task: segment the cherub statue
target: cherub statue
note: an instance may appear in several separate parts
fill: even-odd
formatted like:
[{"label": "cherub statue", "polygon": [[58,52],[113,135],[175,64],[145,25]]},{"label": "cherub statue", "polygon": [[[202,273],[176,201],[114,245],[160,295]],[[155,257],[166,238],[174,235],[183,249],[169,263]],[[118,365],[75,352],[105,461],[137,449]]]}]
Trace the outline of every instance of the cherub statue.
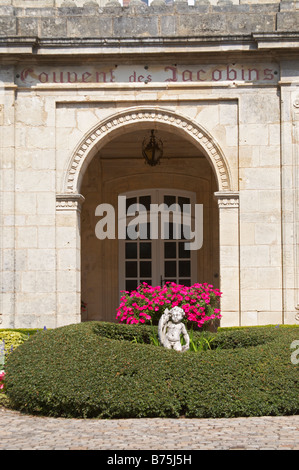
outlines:
[{"label": "cherub statue", "polygon": [[[177,351],[185,351],[189,349],[189,337],[185,325],[181,322],[185,314],[182,308],[175,306],[171,310],[167,309],[165,310],[160,319],[158,325],[158,332],[159,340],[162,346],[169,349],[173,349]],[[182,346],[180,340],[182,334],[186,344]]]}]

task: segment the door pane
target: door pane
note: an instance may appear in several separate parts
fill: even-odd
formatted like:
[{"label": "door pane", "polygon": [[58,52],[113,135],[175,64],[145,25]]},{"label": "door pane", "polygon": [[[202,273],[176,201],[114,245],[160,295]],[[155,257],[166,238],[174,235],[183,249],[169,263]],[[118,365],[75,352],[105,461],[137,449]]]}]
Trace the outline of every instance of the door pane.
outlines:
[{"label": "door pane", "polygon": [[136,259],[137,257],[137,243],[130,243],[126,242],[125,247],[125,253],[126,259]]},{"label": "door pane", "polygon": [[164,256],[166,259],[169,258],[176,258],[176,242],[164,242]]},{"label": "door pane", "polygon": [[138,287],[137,282],[137,280],[126,280],[125,286],[125,290],[127,291],[131,291],[136,289]]},{"label": "door pane", "polygon": [[150,209],[151,200],[151,196],[140,196],[139,199],[139,203],[143,205],[144,207],[145,205],[146,210],[149,211]]},{"label": "door pane", "polygon": [[126,212],[128,212],[128,208],[132,205],[135,204],[137,204],[137,198],[135,197],[131,198],[127,198],[126,201]]},{"label": "door pane", "polygon": [[168,207],[169,206],[176,203],[176,197],[171,195],[165,195],[164,198],[164,205],[165,203]]},{"label": "door pane", "polygon": [[182,225],[181,228],[181,239],[190,240],[191,238],[191,227],[187,225]]},{"label": "door pane", "polygon": [[180,279],[179,282],[179,284],[189,287],[191,286],[191,279]]},{"label": "door pane", "polygon": [[190,258],[190,250],[187,250],[184,248],[185,242],[179,242],[179,258]]},{"label": "door pane", "polygon": [[151,239],[150,226],[150,222],[146,223],[144,223],[139,225],[139,229],[140,237],[141,240],[149,240]]},{"label": "door pane", "polygon": [[186,206],[184,210],[183,205],[190,205],[190,198],[182,197],[179,196],[178,199],[178,203],[180,207],[181,211],[183,211],[183,209],[186,213],[190,213],[190,207],[186,208]]},{"label": "door pane", "polygon": [[140,247],[140,258],[143,259],[150,259],[152,254],[151,247],[151,243],[148,243],[140,242],[139,249]]},{"label": "door pane", "polygon": [[176,261],[165,261],[164,265],[165,267],[165,277],[176,277]]},{"label": "door pane", "polygon": [[180,225],[172,222],[164,222],[163,227],[162,238],[166,240],[175,240],[181,238],[180,235],[179,231]]},{"label": "door pane", "polygon": [[126,271],[125,276],[130,278],[135,277],[137,277],[137,261],[131,262],[133,261],[128,261],[125,263]]},{"label": "door pane", "polygon": [[141,261],[140,264],[140,276],[143,277],[151,277],[151,261]]},{"label": "door pane", "polygon": [[191,276],[191,272],[190,261],[179,261],[179,276],[185,277],[189,277]]}]

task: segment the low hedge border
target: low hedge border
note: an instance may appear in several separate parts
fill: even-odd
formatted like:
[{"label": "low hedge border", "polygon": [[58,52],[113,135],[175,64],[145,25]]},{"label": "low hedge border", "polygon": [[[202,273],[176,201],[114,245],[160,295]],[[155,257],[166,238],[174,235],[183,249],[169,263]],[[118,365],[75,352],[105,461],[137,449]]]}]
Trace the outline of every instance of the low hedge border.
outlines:
[{"label": "low hedge border", "polygon": [[131,339],[139,329],[141,337],[147,336],[152,328],[138,325],[122,325],[88,322],[50,330],[34,335],[11,354],[7,363],[6,378],[7,394],[12,408],[25,412],[57,417],[94,418],[177,417],[184,415],[191,418],[253,416],[299,414],[298,366],[291,363],[290,343],[299,338],[297,328],[252,328],[248,329],[255,345],[246,340],[247,330],[222,332],[216,335],[226,346],[233,345],[233,347],[194,353],[188,352],[183,354],[148,344],[132,343]]}]

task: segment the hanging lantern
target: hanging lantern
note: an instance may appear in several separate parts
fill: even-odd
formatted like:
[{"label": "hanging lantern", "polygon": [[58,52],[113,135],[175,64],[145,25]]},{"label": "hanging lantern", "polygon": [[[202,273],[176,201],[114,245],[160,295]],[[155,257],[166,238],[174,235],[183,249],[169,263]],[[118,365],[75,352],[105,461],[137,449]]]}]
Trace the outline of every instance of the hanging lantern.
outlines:
[{"label": "hanging lantern", "polygon": [[163,144],[161,140],[157,138],[154,134],[154,130],[151,130],[151,135],[148,137],[144,138],[142,145],[142,154],[147,164],[151,165],[149,166],[154,166],[158,164],[163,155]]}]

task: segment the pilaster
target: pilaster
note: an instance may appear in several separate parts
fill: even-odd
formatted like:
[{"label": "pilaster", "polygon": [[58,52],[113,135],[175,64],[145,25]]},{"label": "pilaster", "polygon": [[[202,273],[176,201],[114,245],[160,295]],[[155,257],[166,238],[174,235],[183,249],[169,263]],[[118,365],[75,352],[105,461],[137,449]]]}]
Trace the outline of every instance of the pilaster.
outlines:
[{"label": "pilaster", "polygon": [[56,257],[57,265],[57,278],[56,292],[57,296],[56,323],[56,327],[74,323],[79,323],[81,320],[81,270],[80,247],[80,218],[81,206],[84,201],[84,197],[79,194],[60,194],[56,196],[56,242],[57,252]]},{"label": "pilaster", "polygon": [[222,317],[221,322],[221,326],[236,326],[241,324],[240,315],[240,273],[239,250],[239,192],[222,191],[213,194],[218,202],[219,212],[219,238],[220,268],[220,289],[223,293],[221,304],[221,311]]}]

